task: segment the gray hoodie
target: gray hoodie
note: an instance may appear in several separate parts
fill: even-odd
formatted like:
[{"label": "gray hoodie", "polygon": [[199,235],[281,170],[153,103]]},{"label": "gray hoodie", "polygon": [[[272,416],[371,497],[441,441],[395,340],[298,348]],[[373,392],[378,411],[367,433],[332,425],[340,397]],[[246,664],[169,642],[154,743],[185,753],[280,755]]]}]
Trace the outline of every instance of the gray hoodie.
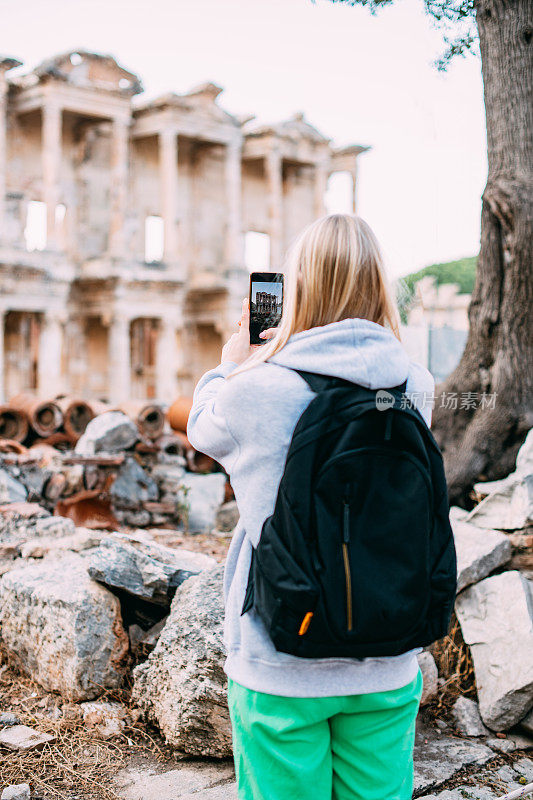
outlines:
[{"label": "gray hoodie", "polygon": [[269,694],[297,697],[312,697],[361,694],[398,688],[410,682],[417,674],[417,648],[395,657],[304,659],[276,651],[256,611],[241,614],[251,558],[251,547],[257,545],[264,520],[272,513],[291,437],[297,421],[314,395],[304,380],[289,367],[344,378],[372,389],[396,387],[407,379],[407,390],[430,425],[434,380],[426,369],[410,361],[402,346],[390,331],[375,323],[360,319],[347,319],[295,334],[281,350],[266,362],[226,380],[237,364],[226,362],[204,374],[196,387],[187,433],[193,446],[219,461],[230,476],[240,513],[240,521],[234,533],[226,562],[224,588],[226,606],[224,636],[227,655],[225,670],[229,677],[247,688]]}]

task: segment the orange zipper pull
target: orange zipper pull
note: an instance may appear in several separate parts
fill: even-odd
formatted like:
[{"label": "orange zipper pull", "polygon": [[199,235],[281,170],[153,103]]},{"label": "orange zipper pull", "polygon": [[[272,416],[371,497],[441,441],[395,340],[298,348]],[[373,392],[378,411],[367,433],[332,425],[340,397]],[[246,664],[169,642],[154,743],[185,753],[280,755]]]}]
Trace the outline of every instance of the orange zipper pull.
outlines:
[{"label": "orange zipper pull", "polygon": [[299,636],[303,636],[307,631],[309,627],[311,620],[313,616],[313,612],[307,612],[304,617],[301,624],[298,634]]}]

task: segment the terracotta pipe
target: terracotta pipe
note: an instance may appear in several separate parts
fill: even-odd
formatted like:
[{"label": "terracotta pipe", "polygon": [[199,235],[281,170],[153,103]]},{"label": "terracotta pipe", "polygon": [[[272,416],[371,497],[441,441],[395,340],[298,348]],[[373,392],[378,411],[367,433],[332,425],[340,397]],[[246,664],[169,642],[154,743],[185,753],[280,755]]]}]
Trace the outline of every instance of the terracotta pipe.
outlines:
[{"label": "terracotta pipe", "polygon": [[186,433],[188,419],[192,406],[192,397],[180,396],[173,402],[167,413],[167,418],[173,430]]},{"label": "terracotta pipe", "polygon": [[17,440],[2,438],[4,439],[0,439],[0,453],[6,454],[7,453],[20,455],[27,452],[27,448]]},{"label": "terracotta pipe", "polygon": [[26,439],[29,431],[29,421],[26,413],[20,410],[4,405],[0,407],[0,437],[2,438],[14,440],[21,443]]},{"label": "terracotta pipe", "polygon": [[141,435],[146,438],[154,440],[159,438],[162,435],[165,423],[165,415],[161,406],[156,403],[148,401],[139,401],[131,400],[123,403],[116,408],[127,415],[131,420],[135,422]]},{"label": "terracotta pipe", "polygon": [[184,433],[178,432],[174,432],[170,434],[164,434],[154,442],[158,450],[170,455],[185,455],[187,451],[193,449]]},{"label": "terracotta pipe", "polygon": [[59,407],[53,400],[49,401],[43,400],[31,394],[20,394],[10,400],[9,405],[10,407],[27,414],[30,424],[36,433],[42,437],[47,437],[54,433],[60,428],[63,421],[63,416]]},{"label": "terracotta pipe", "polygon": [[65,432],[69,437],[75,444],[84,432],[88,424],[95,414],[91,406],[86,402],[80,399],[67,396],[59,396],[55,401],[63,414],[63,426]]},{"label": "terracotta pipe", "polygon": [[[71,447],[72,443],[71,437],[64,433],[59,431],[54,433],[49,436],[35,440],[32,444],[32,446],[37,445],[48,445],[56,448],[58,447],[62,450],[68,449]],[[67,445],[66,449],[63,445]]]}]

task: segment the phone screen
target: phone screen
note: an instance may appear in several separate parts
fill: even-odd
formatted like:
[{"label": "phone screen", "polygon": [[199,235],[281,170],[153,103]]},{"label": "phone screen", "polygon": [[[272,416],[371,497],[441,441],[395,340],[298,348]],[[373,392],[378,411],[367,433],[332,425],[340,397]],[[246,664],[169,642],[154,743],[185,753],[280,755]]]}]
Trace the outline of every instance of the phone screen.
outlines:
[{"label": "phone screen", "polygon": [[265,340],[259,338],[259,333],[266,329],[276,327],[281,321],[283,300],[283,273],[259,273],[253,272],[250,278],[250,344],[264,344]]}]

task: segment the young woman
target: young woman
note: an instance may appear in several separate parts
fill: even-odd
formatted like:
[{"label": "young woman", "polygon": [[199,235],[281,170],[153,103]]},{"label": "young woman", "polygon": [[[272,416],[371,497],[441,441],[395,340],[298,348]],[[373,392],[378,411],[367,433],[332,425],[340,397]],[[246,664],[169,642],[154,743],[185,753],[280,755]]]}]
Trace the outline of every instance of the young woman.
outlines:
[{"label": "young woman", "polygon": [[[241,516],[229,550],[225,572],[225,642],[227,649],[228,698],[232,725],[239,798],[249,800],[410,800],[412,793],[414,728],[422,690],[422,678],[416,656],[420,648],[393,657],[302,659],[276,650],[255,610],[241,615],[253,547],[258,544],[264,520],[272,513],[291,437],[298,419],[315,394],[292,368],[343,378],[371,389],[395,387],[407,380],[407,392],[421,399],[433,392],[433,379],[423,367],[410,362],[398,338],[397,310],[387,287],[378,244],[369,226],[361,218],[337,214],[320,219],[305,230],[291,252],[288,265],[287,299],[279,328],[265,333],[270,342],[251,348],[248,329],[248,301],[244,301],[239,331],[224,346],[220,365],[203,375],[196,388],[187,434],[194,447],[220,461],[230,476]],[[431,409],[427,402],[419,408],[429,426]]]}]

